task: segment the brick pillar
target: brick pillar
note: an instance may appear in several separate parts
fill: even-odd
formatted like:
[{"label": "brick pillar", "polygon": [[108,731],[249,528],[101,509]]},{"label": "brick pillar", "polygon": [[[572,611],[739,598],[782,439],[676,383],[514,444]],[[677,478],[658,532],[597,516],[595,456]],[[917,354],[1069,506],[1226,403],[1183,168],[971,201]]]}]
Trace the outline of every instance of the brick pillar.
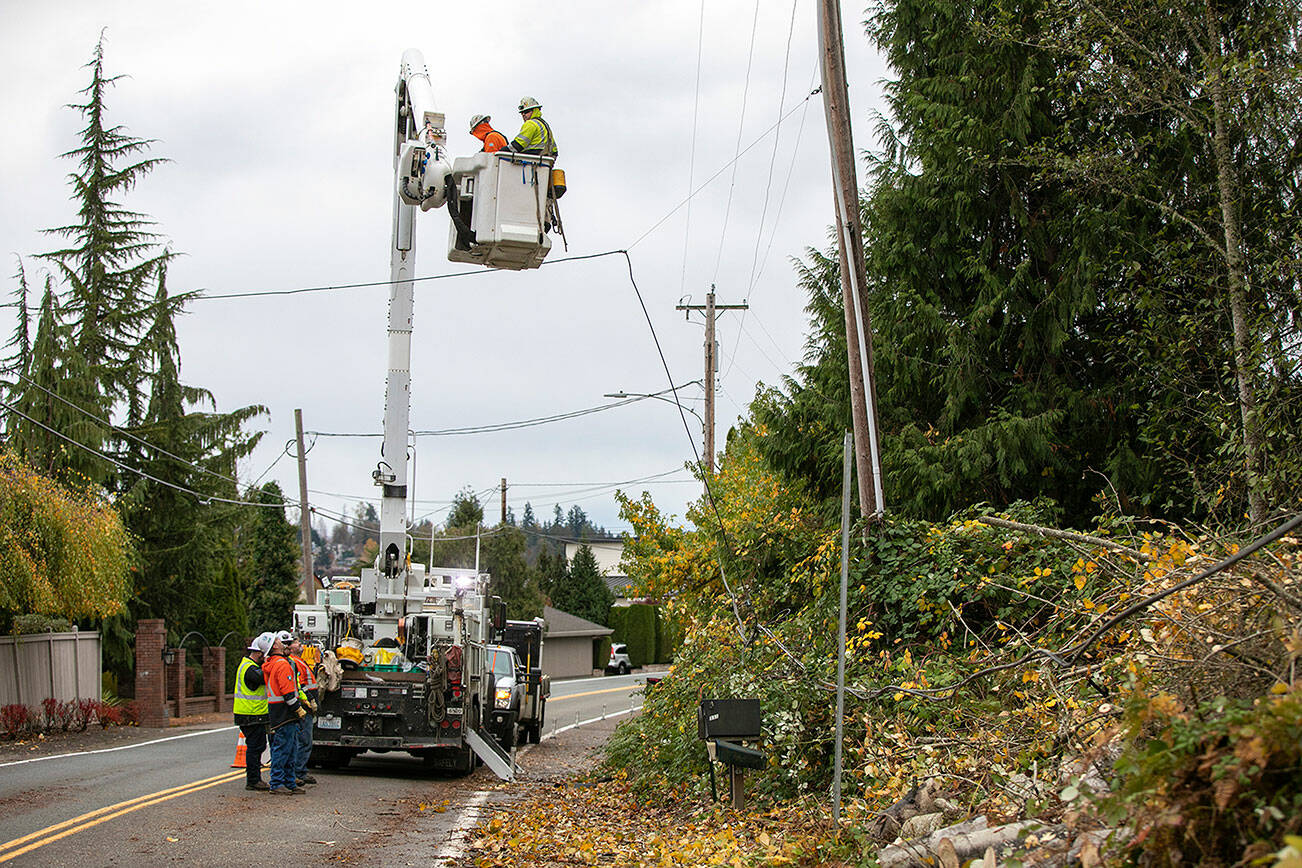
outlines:
[{"label": "brick pillar", "polygon": [[166,727],[168,719],[168,712],[165,703],[165,685],[162,653],[165,642],[165,628],[163,619],[140,619],[137,624],[135,643],[135,695],[141,727]]},{"label": "brick pillar", "polygon": [[177,718],[185,715],[185,709],[183,701],[186,695],[185,675],[186,671],[186,651],[182,648],[174,650],[175,658],[172,665],[166,667],[166,699],[176,701],[175,709]]},{"label": "brick pillar", "polygon": [[216,696],[215,712],[226,712],[232,710],[226,701],[225,668],[225,655],[226,649],[222,647],[205,647],[203,658],[203,679],[205,693]]}]

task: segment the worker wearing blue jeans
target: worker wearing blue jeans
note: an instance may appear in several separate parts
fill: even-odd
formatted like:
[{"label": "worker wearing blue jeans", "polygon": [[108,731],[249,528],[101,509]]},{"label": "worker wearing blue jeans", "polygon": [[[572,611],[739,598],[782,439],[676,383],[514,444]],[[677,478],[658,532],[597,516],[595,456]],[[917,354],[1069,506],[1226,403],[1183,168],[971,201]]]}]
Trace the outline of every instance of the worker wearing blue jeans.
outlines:
[{"label": "worker wearing blue jeans", "polygon": [[299,737],[294,765],[294,779],[297,786],[317,783],[316,779],[307,772],[307,765],[311,754],[314,717],[317,706],[317,683],[311,669],[302,658],[303,646],[301,640],[292,636],[289,648],[289,657],[295,667],[298,678],[300,704],[308,712],[299,722]]}]

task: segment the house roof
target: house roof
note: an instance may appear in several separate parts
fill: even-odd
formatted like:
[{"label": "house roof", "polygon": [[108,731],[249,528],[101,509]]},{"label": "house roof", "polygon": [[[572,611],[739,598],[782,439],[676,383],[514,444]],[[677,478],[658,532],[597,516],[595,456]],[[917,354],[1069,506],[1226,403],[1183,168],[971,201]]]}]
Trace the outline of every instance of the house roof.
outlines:
[{"label": "house roof", "polygon": [[547,634],[548,638],[557,637],[600,637],[609,635],[613,633],[613,628],[603,626],[555,608],[550,606],[544,606],[543,616],[548,626]]}]

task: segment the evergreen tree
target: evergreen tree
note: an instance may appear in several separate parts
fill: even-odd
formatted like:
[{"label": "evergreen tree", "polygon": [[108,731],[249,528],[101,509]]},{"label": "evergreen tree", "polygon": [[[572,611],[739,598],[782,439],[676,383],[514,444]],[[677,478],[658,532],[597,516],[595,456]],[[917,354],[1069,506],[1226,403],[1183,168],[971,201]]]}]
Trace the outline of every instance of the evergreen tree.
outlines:
[{"label": "evergreen tree", "polygon": [[556,583],[551,590],[553,605],[558,609],[599,624],[606,624],[614,598],[601,573],[594,554],[588,545],[582,544],[576,552],[572,562],[569,566],[567,579]]},{"label": "evergreen tree", "polygon": [[[249,629],[251,633],[287,629],[292,615],[292,608],[299,595],[298,567],[300,552],[295,542],[296,528],[286,519],[283,509],[258,506],[249,508],[251,528],[248,541],[243,550],[246,561],[244,573],[251,578],[247,595]],[[268,482],[252,496],[251,503],[275,505],[284,503],[284,495],[276,482]]]},{"label": "evergreen tree", "polygon": [[520,525],[522,529],[529,531],[535,530],[537,526],[536,518],[530,502],[526,501],[523,514]]},{"label": "evergreen tree", "polygon": [[[16,283],[11,304],[16,310],[15,328],[6,346],[11,351],[0,366],[0,375],[4,378],[1,384],[5,401],[11,404],[21,397],[22,381],[30,375],[32,354],[29,298],[30,294],[24,266],[20,257],[14,277]],[[11,435],[17,416],[6,411],[7,422],[3,429]]]},{"label": "evergreen tree", "polygon": [[567,520],[566,524],[571,536],[575,539],[582,539],[589,526],[588,518],[582,507],[575,505],[570,508],[567,514]]},{"label": "evergreen tree", "polygon": [[[62,313],[52,279],[47,277],[37,322],[36,333],[30,349],[29,376],[14,386],[16,412],[10,414],[10,437],[15,449],[29,464],[58,480],[75,484],[101,483],[108,475],[112,465],[88,451],[104,441],[104,428],[83,409],[94,402],[81,355],[70,344],[68,328],[62,324]],[[66,441],[65,437],[89,447],[84,449]]]},{"label": "evergreen tree", "polygon": [[455,528],[463,530],[470,529],[471,532],[483,522],[483,507],[476,495],[468,487],[458,492],[454,497],[446,526],[450,529]]},{"label": "evergreen tree", "polygon": [[139,425],[125,431],[123,453],[129,457],[128,464],[173,485],[162,485],[144,476],[124,475],[122,504],[127,523],[138,539],[141,564],[138,579],[136,617],[162,617],[176,630],[198,629],[190,625],[207,619],[202,607],[215,593],[210,586],[221,583],[237,512],[232,507],[209,504],[202,495],[229,500],[239,497],[234,481],[237,460],[251,452],[261,435],[244,435],[243,424],[265,410],[255,405],[232,413],[201,412],[188,409],[195,403],[214,404],[210,392],[180,382],[180,361],[173,319],[186,297],[168,295],[165,263],[158,267],[158,282],[150,325],[135,351],[142,366],[154,372],[149,385],[148,402]]},{"label": "evergreen tree", "polygon": [[[79,405],[101,417],[106,417],[118,398],[125,399],[127,423],[134,424],[144,410],[146,374],[134,350],[150,319],[147,283],[170,254],[158,248],[158,235],[151,230],[153,223],[143,215],[123,207],[118,199],[165,160],[141,156],[153,142],[132,136],[106,119],[107,90],[121,78],[105,76],[102,35],[88,64],[92,81],[83,91],[85,102],[70,105],[84,120],[80,145],[62,156],[76,160],[78,171],[70,176],[78,211],[78,222],[45,231],[66,241],[67,246],[42,254],[41,258],[53,265],[67,289],[63,307],[70,326],[68,346],[83,358],[90,381],[90,400]],[[97,449],[102,443],[88,442]]]},{"label": "evergreen tree", "polygon": [[525,558],[525,541],[523,531],[507,526],[499,526],[494,533],[482,539],[481,568],[492,575],[494,592],[506,602],[508,617],[514,619],[530,619],[541,615],[543,602],[534,576],[528,568]]}]

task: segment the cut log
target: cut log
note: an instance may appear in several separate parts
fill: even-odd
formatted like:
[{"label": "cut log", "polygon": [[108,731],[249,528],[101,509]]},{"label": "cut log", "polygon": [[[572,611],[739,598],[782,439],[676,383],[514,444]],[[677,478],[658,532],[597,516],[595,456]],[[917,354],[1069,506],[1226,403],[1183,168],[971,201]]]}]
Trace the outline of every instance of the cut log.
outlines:
[{"label": "cut log", "polygon": [[877,855],[880,868],[925,868],[929,865],[935,865],[940,856],[940,849],[943,841],[948,841],[960,862],[979,856],[991,848],[998,849],[1017,841],[1022,834],[1044,826],[1041,822],[1024,821],[986,829],[986,817],[979,817],[975,820],[934,832],[928,837],[885,848]]}]

